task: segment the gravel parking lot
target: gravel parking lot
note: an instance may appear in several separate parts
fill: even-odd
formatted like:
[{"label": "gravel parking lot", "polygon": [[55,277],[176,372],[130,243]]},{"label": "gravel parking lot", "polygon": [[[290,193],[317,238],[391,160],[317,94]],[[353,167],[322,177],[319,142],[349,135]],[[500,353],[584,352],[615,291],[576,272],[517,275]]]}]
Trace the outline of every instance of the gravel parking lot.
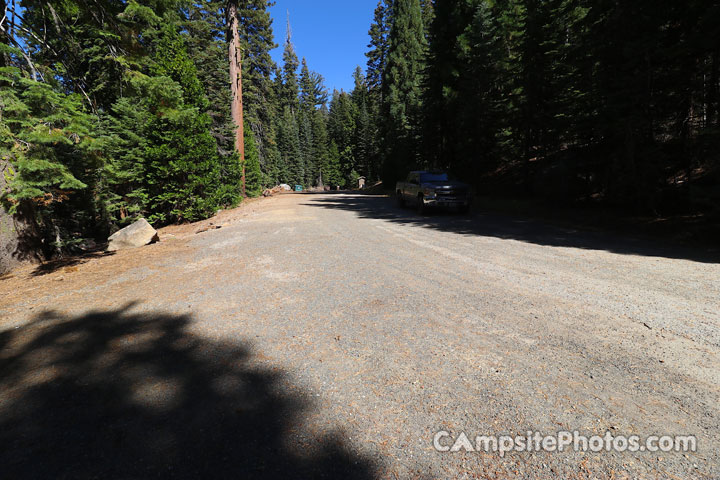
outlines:
[{"label": "gravel parking lot", "polygon": [[[353,194],[292,194],[250,203],[211,220],[219,229],[197,233],[202,224],[162,229],[161,242],[138,250],[20,270],[0,280],[0,459],[4,478],[241,478],[718,479],[720,472],[720,260],[710,254],[594,232],[581,232],[512,217],[488,215],[418,214],[397,208],[391,198]],[[509,453],[437,452],[432,441],[438,431],[475,436],[578,431],[586,435],[695,435],[698,452],[555,452]]]}]

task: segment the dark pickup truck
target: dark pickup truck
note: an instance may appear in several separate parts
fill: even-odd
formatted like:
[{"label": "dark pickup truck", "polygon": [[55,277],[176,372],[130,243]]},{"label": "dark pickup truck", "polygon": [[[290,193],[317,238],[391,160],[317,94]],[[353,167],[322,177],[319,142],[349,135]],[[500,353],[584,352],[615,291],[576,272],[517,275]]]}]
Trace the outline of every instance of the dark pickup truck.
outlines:
[{"label": "dark pickup truck", "polygon": [[397,182],[396,189],[398,203],[402,206],[409,204],[415,205],[421,213],[430,208],[450,208],[465,212],[469,210],[471,199],[470,187],[466,184],[451,180],[445,172],[415,171],[409,174],[406,182]]}]

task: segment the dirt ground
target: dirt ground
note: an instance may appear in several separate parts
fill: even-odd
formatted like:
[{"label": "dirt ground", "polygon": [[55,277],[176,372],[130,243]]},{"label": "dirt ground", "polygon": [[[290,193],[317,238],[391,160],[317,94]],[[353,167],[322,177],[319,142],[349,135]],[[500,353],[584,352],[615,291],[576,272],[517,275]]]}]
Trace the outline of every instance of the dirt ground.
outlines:
[{"label": "dirt ground", "polygon": [[[347,193],[288,195],[254,201],[202,223],[162,229],[160,243],[139,249],[21,268],[0,278],[0,464],[9,478],[435,478],[720,479],[720,261],[706,252],[506,216],[435,214],[423,216],[396,207],[390,198]],[[432,441],[438,431],[475,436],[578,431],[586,435],[695,435],[698,452],[509,453],[437,452]]]}]

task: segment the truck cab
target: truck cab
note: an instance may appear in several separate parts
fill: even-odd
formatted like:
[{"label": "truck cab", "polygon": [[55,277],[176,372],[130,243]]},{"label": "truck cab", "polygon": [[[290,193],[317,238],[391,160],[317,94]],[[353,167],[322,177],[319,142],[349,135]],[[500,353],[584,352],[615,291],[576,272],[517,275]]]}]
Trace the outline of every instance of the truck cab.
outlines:
[{"label": "truck cab", "polygon": [[415,205],[419,211],[423,212],[431,208],[444,208],[458,210],[464,212],[468,211],[471,201],[470,186],[464,183],[452,180],[447,173],[440,171],[411,171],[404,182],[398,182],[396,186],[396,193],[398,202],[401,206],[410,205]]}]

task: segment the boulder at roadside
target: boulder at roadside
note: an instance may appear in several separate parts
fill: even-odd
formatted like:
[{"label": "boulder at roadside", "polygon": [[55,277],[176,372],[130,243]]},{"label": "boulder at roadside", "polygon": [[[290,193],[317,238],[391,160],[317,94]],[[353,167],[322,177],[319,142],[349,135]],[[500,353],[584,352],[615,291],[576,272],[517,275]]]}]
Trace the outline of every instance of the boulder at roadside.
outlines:
[{"label": "boulder at roadside", "polygon": [[144,219],[140,219],[129,226],[120,230],[109,237],[107,251],[116,251],[141,247],[159,241],[159,237],[157,231]]}]

